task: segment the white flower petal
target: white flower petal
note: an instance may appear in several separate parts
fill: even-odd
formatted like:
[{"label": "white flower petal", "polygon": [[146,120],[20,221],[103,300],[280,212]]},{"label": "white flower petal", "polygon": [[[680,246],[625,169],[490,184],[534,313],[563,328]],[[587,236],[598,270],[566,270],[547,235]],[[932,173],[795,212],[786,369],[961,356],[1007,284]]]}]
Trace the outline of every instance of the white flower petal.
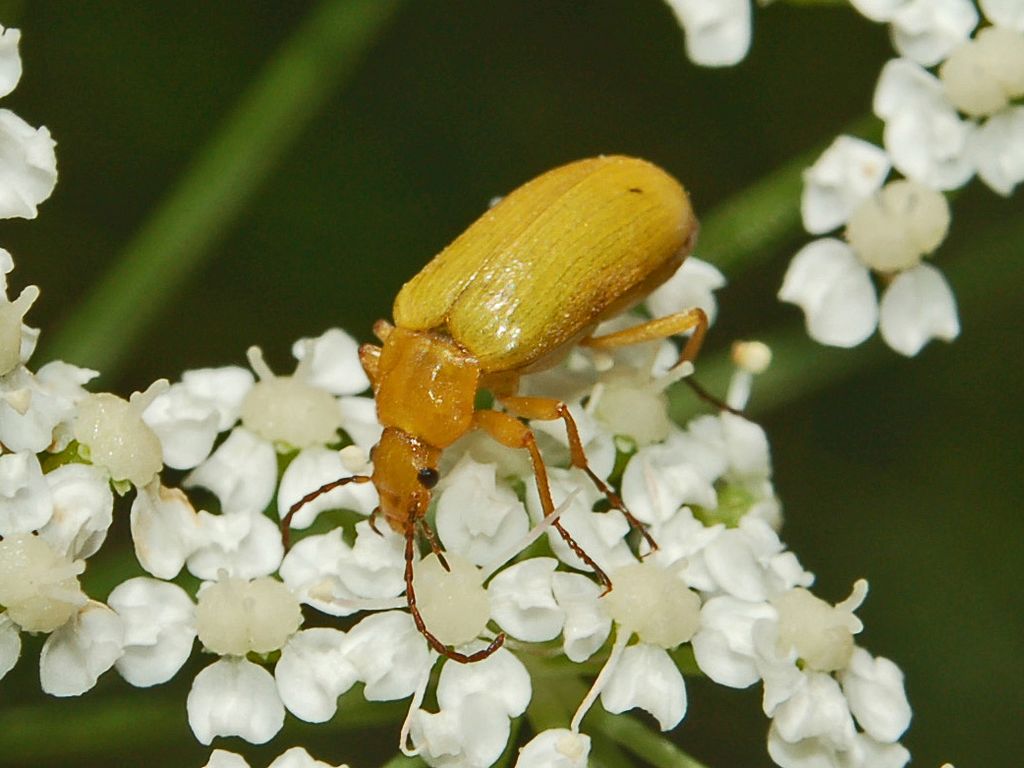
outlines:
[{"label": "white flower petal", "polygon": [[5,611],[0,616],[0,680],[15,666],[20,655],[21,647],[21,640],[18,626],[10,619]]},{"label": "white flower petal", "polygon": [[972,123],[960,119],[956,111],[946,98],[941,81],[917,64],[906,59],[895,59],[885,63],[874,96],[874,112],[886,122],[884,133],[884,145],[895,167],[907,177],[937,190],[947,190],[963,186],[975,171],[967,149],[974,128]]},{"label": "white flower petal", "polygon": [[548,729],[538,734],[520,750],[515,768],[587,768],[591,744],[590,736],[565,729]]},{"label": "white flower petal", "polygon": [[979,17],[976,8],[970,0],[911,0],[892,17],[892,35],[894,46],[900,54],[925,66],[934,66],[944,59],[960,44],[968,39],[972,30],[978,25]]},{"label": "white flower petal", "polygon": [[178,585],[143,577],[137,577],[119,584],[108,596],[108,604],[121,618],[124,624],[124,653],[116,662],[117,669],[128,682],[138,687],[147,687],[168,681],[174,676],[191,654],[195,637],[195,607],[188,595]]},{"label": "white flower petal", "polygon": [[[300,600],[328,614],[338,616],[348,616],[360,609],[343,601],[355,599],[356,595],[346,588],[339,578],[338,565],[351,558],[351,550],[342,537],[342,528],[336,528],[324,534],[305,537],[294,545],[285,556],[280,569],[280,574],[283,580]],[[404,589],[404,581],[399,590]]]},{"label": "white flower petal", "polygon": [[186,487],[201,486],[210,490],[219,497],[224,513],[242,512],[255,513],[262,512],[272,499],[277,476],[277,461],[273,445],[240,427],[233,430],[225,442],[219,446],[209,458],[189,474],[184,483]]},{"label": "white flower petal", "polygon": [[290,639],[283,649],[274,673],[280,696],[287,709],[304,721],[318,723],[331,719],[337,711],[337,699],[356,682],[356,670],[344,657],[342,646],[345,635],[339,630],[328,628],[314,628],[299,632]]},{"label": "white flower petal", "polygon": [[726,283],[725,277],[714,265],[690,255],[670,279],[656,289],[645,299],[645,304],[652,317],[662,317],[691,308],[698,307],[704,310],[708,317],[709,322],[713,323],[717,313],[717,303],[713,291],[724,287]]},{"label": "white flower petal", "polygon": [[371,397],[341,396],[338,400],[338,405],[341,415],[341,426],[351,438],[356,445],[368,453],[380,439],[382,428],[377,418],[376,403]]},{"label": "white flower petal", "polygon": [[914,0],[850,0],[851,3],[859,13],[871,20],[877,22],[889,22],[897,12],[902,8],[910,4]]},{"label": "white flower petal", "polygon": [[748,602],[729,596],[722,596],[709,599],[701,608],[701,628],[691,641],[698,666],[712,680],[720,684],[735,688],[745,688],[760,680],[760,675],[754,658],[753,625],[757,620],[775,620],[775,610],[766,602]]},{"label": "white flower petal", "polygon": [[268,575],[277,570],[283,558],[284,551],[279,528],[273,521],[263,515],[217,515],[201,512],[198,517],[200,545],[188,558],[186,562],[189,572],[201,579],[214,581],[222,570],[235,577],[250,579]]},{"label": "white flower petal", "polygon": [[0,194],[0,218],[36,218],[37,206],[47,199],[54,189],[57,178],[56,158],[54,149],[56,144],[46,127],[34,128],[8,109],[0,109]]},{"label": "white flower petal", "polygon": [[334,766],[325,762],[314,759],[303,747],[292,747],[276,758],[267,768],[347,768],[343,765]]},{"label": "white flower petal", "polygon": [[9,28],[5,29],[0,26],[0,97],[6,96],[12,92],[20,79],[22,72],[22,65],[18,49],[18,44],[20,40],[20,30]]},{"label": "white flower petal", "polygon": [[868,270],[861,264],[851,249],[839,240],[828,238],[813,241],[802,248],[791,261],[778,295],[781,300],[796,304],[804,311],[808,334],[819,343],[841,347],[853,347],[867,339],[875,329],[878,318],[878,303]]},{"label": "white flower petal", "polygon": [[630,459],[623,474],[622,487],[622,496],[626,505],[637,519],[649,525],[658,525],[671,520],[684,505],[698,505],[711,508],[717,506],[717,495],[710,481],[700,474],[680,451],[676,441],[668,441],[643,447]]},{"label": "white flower petal", "polygon": [[[853,747],[847,753],[848,758],[843,768],[903,768],[910,760],[910,754],[908,750],[898,743],[880,743],[866,734],[857,733]],[[951,764],[946,763],[944,768],[951,768]]]},{"label": "white flower petal", "polygon": [[1006,109],[991,117],[972,134],[970,142],[970,154],[979,176],[991,189],[1004,196],[1010,196],[1018,184],[1024,181],[1024,106]]},{"label": "white flower petal", "polygon": [[541,642],[552,639],[561,632],[565,619],[565,614],[555,600],[552,590],[552,576],[558,563],[554,558],[533,557],[504,569],[494,576],[487,587],[491,608],[491,616],[511,637],[530,642]]},{"label": "white flower petal", "polygon": [[667,0],[685,30],[687,55],[694,63],[712,67],[730,66],[742,60],[749,50],[751,38],[751,10],[749,0]]},{"label": "white flower petal", "polygon": [[48,541],[54,549],[73,559],[90,557],[101,547],[112,521],[113,498],[108,479],[104,472],[95,466],[79,464],[69,464],[57,468],[46,475],[46,479],[51,488],[53,504],[53,515],[39,534]]},{"label": "white flower petal", "polygon": [[424,761],[434,768],[488,768],[498,759],[506,747],[510,733],[510,723],[501,704],[489,695],[480,693],[469,696],[455,709],[444,709],[435,714],[418,709],[414,714],[411,725],[411,735],[414,743]]},{"label": "white flower petal", "polygon": [[156,397],[143,413],[143,418],[160,440],[164,461],[167,466],[176,469],[191,469],[206,459],[211,451],[219,430],[219,418],[218,413],[211,402],[195,396],[181,383],[170,386],[168,390]]},{"label": "white flower petal", "polygon": [[343,647],[344,657],[355,666],[359,680],[365,683],[364,696],[369,701],[384,701],[404,698],[413,694],[432,662],[426,642],[416,629],[411,616],[404,611],[390,611],[371,615],[363,619],[347,633]]},{"label": "white flower petal", "polygon": [[99,676],[112,667],[121,654],[124,636],[123,622],[115,612],[101,603],[90,601],[69,621],[50,635],[43,647],[40,658],[40,680],[43,691],[52,695],[63,697],[80,695],[94,686]]},{"label": "white flower petal", "polygon": [[626,648],[601,694],[601,703],[607,711],[616,714],[638,707],[651,713],[659,723],[662,731],[672,730],[683,718],[687,707],[687,698],[683,677],[665,650],[646,643],[641,643]]},{"label": "white flower petal", "polygon": [[225,366],[216,368],[193,369],[183,373],[181,383],[187,391],[195,397],[208,403],[217,413],[219,418],[218,431],[224,431],[233,426],[238,419],[242,402],[255,382],[252,372],[239,366]]},{"label": "white flower petal", "polygon": [[437,495],[436,530],[446,550],[458,553],[476,565],[483,565],[498,557],[526,535],[529,529],[529,520],[523,505],[511,488],[496,479],[496,465],[476,462],[467,453],[448,474]]},{"label": "white flower petal", "polygon": [[855,732],[854,724],[845,698],[838,684],[830,675],[819,672],[803,673],[803,683],[792,696],[775,710],[773,727],[777,728],[780,736],[787,741],[793,743],[812,738],[824,738],[838,749],[846,749],[852,744]]},{"label": "white flower petal", "polygon": [[912,713],[904,688],[904,677],[902,671],[890,660],[882,657],[872,658],[871,654],[861,648],[856,648],[848,666],[841,674],[842,687],[852,713],[862,728],[873,738],[880,742],[894,743],[908,728]]},{"label": "white flower petal", "polygon": [[39,461],[33,453],[26,451],[0,455],[0,519],[0,537],[16,533],[29,533],[41,528],[50,520],[53,510],[51,490],[43,475]]},{"label": "white flower petal", "polygon": [[360,363],[358,354],[359,344],[353,337],[341,329],[334,328],[328,330],[317,338],[301,338],[293,344],[292,353],[302,363],[300,367],[307,382],[337,395],[354,395],[367,389],[370,383]]},{"label": "white flower petal", "polygon": [[475,694],[485,694],[499,702],[508,717],[517,717],[525,711],[532,694],[531,680],[526,667],[507,649],[501,648],[485,659],[472,664],[462,664],[448,659],[442,668],[437,688],[437,701],[442,710],[459,708],[464,700]]},{"label": "white flower petal", "polygon": [[180,572],[187,558],[204,543],[198,517],[189,500],[181,490],[158,486],[140,490],[132,504],[130,515],[130,523],[136,557],[143,568],[154,576],[165,579],[172,579]]},{"label": "white flower petal", "polygon": [[940,272],[930,265],[922,264],[913,269],[900,273],[884,292],[881,303],[880,331],[887,344],[899,353],[909,356],[916,355],[930,339],[935,338],[950,342],[959,335],[960,327],[955,299],[949,286]]},{"label": "white flower petal", "polygon": [[922,99],[944,101],[944,92],[941,82],[933,75],[916,63],[904,58],[890,59],[882,68],[873,97],[873,112],[883,120],[889,120],[904,109]]},{"label": "white flower petal", "polygon": [[212,753],[208,762],[203,768],[250,768],[249,764],[241,755],[216,748]]},{"label": "white flower petal", "polygon": [[267,670],[242,658],[221,658],[198,673],[187,698],[188,719],[193,732],[200,743],[207,745],[217,736],[238,736],[253,744],[261,744],[270,740],[282,728],[285,711],[277,692],[274,680]]},{"label": "white flower petal", "polygon": [[[329,483],[352,475],[344,466],[340,452],[317,446],[303,449],[288,466],[282,476],[277,498],[278,517],[283,520],[291,507],[306,495]],[[329,492],[302,506],[292,519],[291,528],[304,529],[310,526],[322,511],[338,509],[349,509],[368,516],[377,504],[377,494],[372,483],[348,483]]]},{"label": "white flower petal", "polygon": [[611,621],[599,599],[602,590],[597,584],[583,575],[556,571],[552,576],[552,591],[559,606],[565,613],[565,621],[563,629],[563,647],[567,657],[572,661],[578,663],[585,661],[605,643],[611,631]]},{"label": "white flower petal", "polygon": [[890,169],[889,159],[884,150],[866,141],[845,135],[838,137],[803,175],[804,185],[801,200],[801,213],[805,229],[812,234],[822,234],[839,226],[848,220],[853,211],[861,201],[880,189]]}]

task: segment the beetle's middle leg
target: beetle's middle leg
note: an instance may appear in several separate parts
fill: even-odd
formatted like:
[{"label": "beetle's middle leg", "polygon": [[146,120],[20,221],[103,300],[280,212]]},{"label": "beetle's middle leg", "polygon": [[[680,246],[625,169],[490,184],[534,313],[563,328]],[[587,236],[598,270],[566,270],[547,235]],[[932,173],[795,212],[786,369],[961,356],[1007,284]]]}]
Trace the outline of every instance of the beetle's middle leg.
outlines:
[{"label": "beetle's middle leg", "polygon": [[[483,430],[499,443],[512,448],[523,448],[529,451],[537,483],[538,491],[544,516],[549,517],[555,513],[555,506],[552,497],[547,472],[533,433],[528,426],[510,414],[491,410],[474,411],[473,426]],[[552,525],[577,557],[593,570],[598,579],[605,587],[605,592],[610,591],[612,587],[612,582],[606,573],[579,544],[562,524],[560,520],[555,520]],[[525,398],[511,398],[516,400]]]},{"label": "beetle's middle leg", "polygon": [[645,525],[630,512],[619,495],[590,468],[576,424],[566,403],[553,398],[520,396],[503,398],[499,401],[509,413],[522,418],[549,421],[560,419],[564,422],[567,432],[572,465],[584,471],[596,487],[605,495],[612,507],[620,511],[631,525],[641,533],[653,551],[658,548],[656,542],[647,530]]}]

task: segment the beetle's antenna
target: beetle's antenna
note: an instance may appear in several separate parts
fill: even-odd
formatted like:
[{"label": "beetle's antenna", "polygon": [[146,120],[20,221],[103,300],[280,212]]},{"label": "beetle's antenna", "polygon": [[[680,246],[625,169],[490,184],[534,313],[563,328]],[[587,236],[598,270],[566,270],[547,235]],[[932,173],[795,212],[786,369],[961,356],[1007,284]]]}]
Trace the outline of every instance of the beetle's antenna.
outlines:
[{"label": "beetle's antenna", "polygon": [[302,507],[323,495],[339,487],[352,483],[365,483],[371,481],[371,476],[355,475],[336,480],[323,485],[317,489],[305,495],[292,505],[285,516],[281,519],[280,526],[282,543],[286,552],[290,549],[290,530],[292,518]]},{"label": "beetle's antenna", "polygon": [[405,537],[406,541],[405,552],[405,573],[406,601],[416,627],[434,650],[448,658],[461,663],[472,663],[480,661],[489,657],[503,645],[506,637],[504,632],[498,634],[485,649],[469,654],[463,654],[448,647],[429,631],[420,613],[417,605],[413,582],[413,576],[414,548],[416,527],[414,522],[410,520],[406,526]]}]

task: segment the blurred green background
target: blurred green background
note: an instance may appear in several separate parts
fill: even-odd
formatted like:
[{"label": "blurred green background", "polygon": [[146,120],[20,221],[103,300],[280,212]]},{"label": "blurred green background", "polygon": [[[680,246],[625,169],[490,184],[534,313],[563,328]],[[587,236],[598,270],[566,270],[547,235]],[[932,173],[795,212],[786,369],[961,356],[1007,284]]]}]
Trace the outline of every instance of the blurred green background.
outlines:
[{"label": "blurred green background", "polygon": [[[866,114],[879,68],[892,53],[885,31],[839,5],[776,5],[756,12],[753,49],[742,65],[726,70],[699,69],[686,60],[681,29],[660,0],[383,3],[353,0],[326,4],[341,26],[342,49],[306,52],[336,74],[313,77],[318,88],[233,178],[217,176],[228,194],[214,204],[190,198],[209,220],[207,232],[166,230],[160,240],[201,259],[184,267],[181,286],[167,303],[146,290],[127,297],[154,319],[144,327],[103,387],[125,393],[192,367],[243,362],[246,346],[259,343],[276,371],[291,371],[290,342],[338,324],[365,341],[401,284],[499,195],[553,165],[602,152],[632,153],[654,160],[685,181],[700,212],[710,212],[789,160],[822,144]],[[871,580],[860,643],[904,668],[915,717],[905,742],[921,767],[952,760],[960,768],[1019,764],[1024,696],[1024,613],[1020,589],[1024,365],[1006,344],[1018,343],[1024,226],[1019,197],[1008,202],[974,185],[955,201],[952,235],[936,257],[960,300],[963,334],[954,345],[932,344],[915,360],[899,359],[876,339],[849,353],[798,342],[765,378],[754,411],[772,439],[777,485],[788,518],[783,536],[817,577],[819,594],[840,600],[860,576]],[[4,105],[57,138],[60,182],[36,221],[0,223],[0,243],[15,255],[14,287],[37,283],[44,293],[28,317],[44,334],[36,365],[77,338],[71,319],[82,300],[146,227],[232,115],[248,89],[322,3],[78,2],[0,2],[0,24],[22,28],[23,80]],[[209,751],[196,745],[185,723],[184,699],[196,662],[160,691],[136,691],[110,673],[83,700],[57,701],[38,694],[37,643],[30,642],[0,695],[0,765],[98,765],[201,766]],[[790,226],[748,266],[726,265],[730,286],[720,293],[721,315],[708,342],[708,360],[735,338],[775,338],[800,329],[799,311],[774,300],[790,255],[807,237]],[[758,690],[736,692],[693,680],[688,715],[672,738],[715,768],[768,765]],[[246,752],[259,767],[292,743],[305,743],[321,759],[368,767],[392,756],[398,728],[369,729],[357,708],[318,728],[290,721],[271,745]],[[119,578],[117,561],[103,553],[91,566],[99,595]],[[232,139],[244,143],[261,121],[257,118]],[[726,229],[742,237],[746,222],[733,220]],[[126,518],[112,534],[126,546]],[[698,253],[714,262],[713,241]],[[70,362],[97,364],[85,351]]]}]

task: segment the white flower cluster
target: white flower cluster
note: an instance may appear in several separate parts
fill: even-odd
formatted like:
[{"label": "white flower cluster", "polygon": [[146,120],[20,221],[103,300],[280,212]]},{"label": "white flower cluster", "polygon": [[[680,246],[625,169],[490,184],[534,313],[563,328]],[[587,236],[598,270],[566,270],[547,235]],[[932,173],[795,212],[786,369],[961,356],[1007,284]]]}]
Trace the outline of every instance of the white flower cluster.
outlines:
[{"label": "white flower cluster", "polygon": [[[39,662],[42,689],[56,696],[81,695],[112,667],[133,686],[149,687],[171,680],[198,646],[213,659],[194,679],[186,704],[191,729],[203,745],[228,735],[263,744],[280,732],[287,713],[315,724],[335,717],[341,696],[358,683],[366,701],[411,700],[400,747],[433,766],[487,768],[507,750],[514,721],[564,676],[587,677],[600,665],[589,692],[560,726],[539,731],[518,753],[521,768],[585,767],[592,744],[580,725],[597,700],[610,714],[645,709],[665,732],[679,725],[688,708],[677,649],[688,644],[702,673],[725,686],[744,688],[761,681],[770,755],[783,768],[903,766],[910,757],[898,741],[911,719],[899,669],[854,644],[862,625],[853,613],[867,593],[864,581],[834,607],[807,591],[814,580],[777,536],[782,514],[772,485],[768,438],[759,426],[730,411],[699,417],[681,428],[670,421],[665,389],[693,368],[673,365],[677,352],[668,342],[597,355],[576,349],[561,367],[524,379],[524,390],[564,399],[578,425],[592,476],[570,466],[566,431],[556,422],[534,423],[558,509],[545,518],[529,458],[475,432],[446,451],[431,517],[446,559],[420,554],[387,526],[373,526],[378,493],[370,482],[343,484],[290,511],[328,482],[371,472],[370,451],[382,432],[353,338],[338,329],[295,343],[295,374],[274,375],[256,347],[249,351],[250,370],[235,366],[186,372],[173,386],[163,380],[127,399],[83,389],[95,373],[56,361],[33,373],[27,366],[37,335],[22,322],[38,290],[6,298],[11,256],[0,251],[0,675],[17,664],[23,632],[47,635]],[[138,563],[150,575],[124,580],[101,603],[83,592],[79,579],[106,539],[118,497],[131,494],[130,530]],[[22,215],[32,215],[55,181],[52,142],[42,129],[23,139],[22,152],[0,152],[0,201],[16,187]],[[713,316],[720,272],[692,258],[648,300],[649,310],[697,305]],[[504,634],[505,645],[475,664],[441,658],[418,628],[407,602],[407,551],[412,553],[418,611],[439,641],[471,655]],[[738,344],[728,405],[742,410],[754,375],[767,367],[771,353],[761,344]],[[0,37],[0,76],[17,81],[16,31]],[[297,746],[272,761],[273,768],[325,767]],[[612,486],[651,538],[632,536],[630,519],[591,479]],[[207,768],[245,767],[241,756],[215,749]],[[287,548],[278,524],[285,519],[301,536]],[[575,549],[552,527],[556,519],[575,538]],[[440,660],[431,709],[424,706]]]},{"label": "white flower cluster", "polygon": [[[805,174],[801,210],[805,229],[818,236],[845,225],[845,241],[831,236],[810,242],[794,256],[778,296],[803,308],[809,335],[820,343],[842,347],[858,346],[878,328],[887,345],[903,355],[915,356],[930,339],[954,340],[961,330],[954,296],[941,271],[923,261],[945,240],[951,219],[944,192],[963,186],[976,174],[998,194],[1009,195],[1024,178],[1024,87],[1024,0],[981,0],[988,25],[978,27],[980,16],[971,0],[852,0],[853,6],[870,19],[890,24],[892,40],[901,57],[884,64],[874,95],[874,112],[884,123],[884,150],[855,138],[840,136]],[[879,302],[870,274],[874,271],[883,287]],[[885,183],[892,167],[905,177]]]}]

